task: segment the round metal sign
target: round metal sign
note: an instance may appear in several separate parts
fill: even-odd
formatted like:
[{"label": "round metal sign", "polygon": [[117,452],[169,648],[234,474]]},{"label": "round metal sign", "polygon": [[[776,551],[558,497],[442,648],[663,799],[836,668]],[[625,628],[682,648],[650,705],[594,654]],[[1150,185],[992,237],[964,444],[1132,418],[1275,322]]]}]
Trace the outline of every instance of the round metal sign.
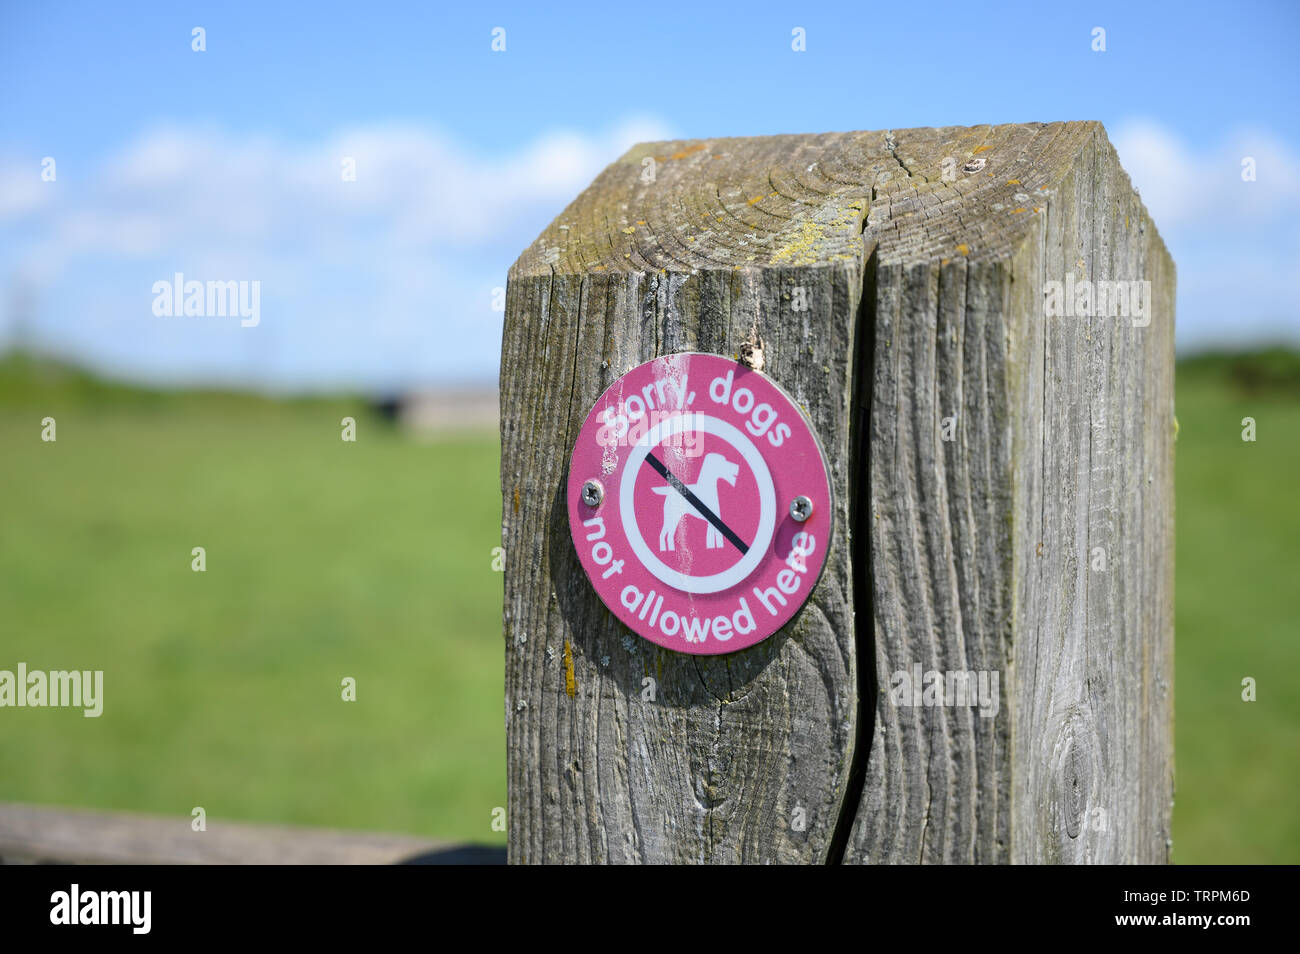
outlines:
[{"label": "round metal sign", "polygon": [[572,454],[567,492],[571,532],[581,562],[596,591],[611,611],[636,633],[665,648],[692,654],[720,654],[750,647],[773,634],[796,614],[820,576],[830,544],[833,509],[825,456],[807,418],[790,397],[769,378],[730,359],[703,353],[681,353],[654,359],[627,372],[600,397],[586,419]]}]

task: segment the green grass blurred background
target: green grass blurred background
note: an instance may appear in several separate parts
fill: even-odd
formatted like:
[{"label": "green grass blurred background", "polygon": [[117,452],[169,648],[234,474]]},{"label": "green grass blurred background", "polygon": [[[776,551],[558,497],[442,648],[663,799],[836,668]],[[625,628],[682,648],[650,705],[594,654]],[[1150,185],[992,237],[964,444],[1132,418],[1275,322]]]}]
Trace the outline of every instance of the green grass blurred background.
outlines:
[{"label": "green grass blurred background", "polygon": [[[275,821],[410,832],[458,840],[502,842],[490,826],[492,808],[505,805],[501,574],[492,570],[492,548],[500,544],[498,441],[494,433],[431,444],[414,442],[359,400],[277,402],[249,396],[212,393],[158,394],[106,386],[65,369],[10,359],[0,367],[0,668],[104,669],[106,715],[89,720],[78,710],[5,709],[0,714],[0,799],[187,815],[201,805],[210,818]],[[40,441],[40,419],[56,418],[57,442]],[[342,417],[357,419],[357,442],[340,440]],[[206,549],[206,572],[191,571],[191,548]],[[357,702],[341,701],[341,680],[356,679]]]},{"label": "green grass blurred background", "polygon": [[[0,667],[105,669],[106,718],[85,719],[79,710],[6,709],[0,716],[0,800],[182,814],[203,805],[209,817],[413,832],[458,841],[503,842],[491,826],[493,808],[505,805],[500,574],[491,567],[499,536],[498,451],[495,433],[422,444],[356,399],[278,401],[234,394],[151,392],[106,384],[64,366],[10,356],[0,369]],[[1300,355],[1275,351],[1183,360],[1178,369],[1175,858],[1176,862],[1300,862],[1300,691],[1300,498]],[[339,440],[343,416],[357,418],[357,443]],[[57,442],[40,441],[40,420],[57,418]],[[1241,679],[1258,680],[1258,702],[1241,701]],[[358,702],[342,702],[340,681],[356,678]],[[194,546],[206,547],[207,572],[190,570]],[[1241,419],[1257,421],[1258,441],[1241,441]]]}]

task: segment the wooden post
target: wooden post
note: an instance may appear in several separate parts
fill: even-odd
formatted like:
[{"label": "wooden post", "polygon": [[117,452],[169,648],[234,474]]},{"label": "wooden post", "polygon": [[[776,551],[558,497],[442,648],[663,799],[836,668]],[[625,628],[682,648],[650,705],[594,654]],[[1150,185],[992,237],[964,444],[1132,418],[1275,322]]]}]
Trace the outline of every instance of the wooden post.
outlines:
[{"label": "wooden post", "polygon": [[[524,253],[509,273],[501,382],[509,854],[513,862],[1166,862],[1172,794],[1174,265],[1099,123],[1078,122],[639,144],[603,172]],[[778,634],[746,652],[712,657],[679,655],[634,636],[604,608],[581,569],[570,537],[564,495],[567,462],[583,418],[604,389],[635,364],[687,349],[748,358],[804,405],[830,458],[838,525],[825,572],[802,612]],[[950,704],[966,673],[993,689],[991,705]],[[933,706],[936,671],[949,704]]]}]

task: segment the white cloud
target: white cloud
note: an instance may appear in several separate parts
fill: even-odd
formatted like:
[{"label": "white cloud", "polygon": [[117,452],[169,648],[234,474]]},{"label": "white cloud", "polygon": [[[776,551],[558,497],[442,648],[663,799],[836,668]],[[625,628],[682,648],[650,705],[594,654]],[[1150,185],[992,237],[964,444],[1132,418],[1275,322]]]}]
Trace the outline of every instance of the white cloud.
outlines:
[{"label": "white cloud", "polygon": [[[64,174],[47,187],[33,170],[0,163],[0,254],[12,249],[14,261],[0,267],[0,282],[18,282],[36,294],[39,337],[51,344],[109,361],[115,370],[183,378],[189,370],[228,380],[268,373],[282,381],[378,384],[455,372],[494,376],[501,315],[490,312],[491,288],[504,284],[507,267],[546,224],[606,166],[637,141],[667,138],[669,130],[653,119],[627,120],[599,135],[558,129],[503,155],[474,150],[433,128],[411,124],[370,125],[340,130],[326,140],[306,144],[237,135],[209,125],[148,130],[80,178]],[[211,328],[172,324],[158,347],[149,287],[178,270],[195,279],[255,279],[262,282],[265,340],[276,355],[250,360],[256,342],[215,340]],[[468,358],[459,361],[437,342],[452,329]],[[343,159],[355,159],[356,181],[343,181]]]},{"label": "white cloud", "polygon": [[[208,125],[150,129],[95,166],[60,164],[57,183],[43,183],[31,157],[0,157],[0,308],[34,299],[31,323],[41,341],[120,372],[184,380],[195,378],[291,385],[389,386],[459,376],[496,376],[501,315],[490,310],[492,288],[503,285],[509,264],[595,175],[636,141],[669,138],[670,130],[653,120],[629,120],[598,134],[558,129],[504,153],[476,150],[433,128],[411,124],[360,125],[311,143],[242,136]],[[1300,337],[1300,318],[1291,286],[1300,243],[1300,156],[1277,137],[1261,131],[1234,131],[1211,143],[1188,143],[1157,123],[1140,119],[1115,127],[1111,137],[1179,266],[1178,344],[1243,343],[1251,338]],[[162,327],[151,313],[152,283],[177,271],[197,279],[254,279],[262,282],[262,324],[247,331],[181,320]],[[1257,181],[1241,181],[1241,157],[1256,158]],[[342,158],[356,159],[357,182],[342,181]]]},{"label": "white cloud", "polygon": [[[666,127],[652,120],[625,122],[602,137],[563,131],[550,133],[514,152],[498,157],[479,155],[435,130],[421,126],[395,124],[344,129],[327,141],[302,147],[263,139],[241,139],[205,127],[156,129],[140,137],[106,162],[91,195],[62,213],[85,223],[164,216],[166,220],[165,240],[203,236],[208,243],[262,236],[274,243],[292,234],[305,239],[303,227],[318,223],[324,229],[360,221],[383,222],[392,241],[466,244],[490,240],[538,206],[565,205],[606,165],[638,140],[665,138]],[[33,207],[28,191],[13,189],[12,218]],[[75,227],[69,237],[82,251],[92,233]],[[355,160],[356,181],[342,180],[343,159]],[[108,241],[100,250],[106,254],[130,253]]]},{"label": "white cloud", "polygon": [[[1116,126],[1110,133],[1117,152],[1173,256],[1178,269],[1177,342],[1182,352],[1205,346],[1239,348],[1272,341],[1300,342],[1300,308],[1294,294],[1294,264],[1300,257],[1300,154],[1268,130],[1234,129],[1212,142],[1190,143],[1157,122],[1136,119]],[[1255,181],[1242,181],[1242,159],[1255,159]]]},{"label": "white cloud", "polygon": [[[1294,216],[1300,205],[1300,155],[1267,131],[1238,129],[1212,144],[1190,145],[1160,124],[1147,120],[1134,120],[1119,125],[1110,133],[1121,161],[1159,228],[1247,221],[1257,222]],[[1242,160],[1248,157],[1255,159],[1256,180],[1242,180]]]}]

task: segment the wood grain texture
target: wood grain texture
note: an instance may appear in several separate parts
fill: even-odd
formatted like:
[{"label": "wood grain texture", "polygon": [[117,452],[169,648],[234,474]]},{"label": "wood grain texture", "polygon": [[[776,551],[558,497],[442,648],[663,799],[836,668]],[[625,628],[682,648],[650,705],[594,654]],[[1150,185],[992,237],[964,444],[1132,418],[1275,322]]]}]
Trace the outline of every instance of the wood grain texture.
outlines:
[{"label": "wood grain texture", "polygon": [[[502,361],[502,468],[510,853],[513,861],[868,861],[1153,860],[1167,836],[1170,745],[1172,476],[1169,437],[1158,421],[1172,416],[1172,265],[1097,123],[932,129],[643,144],[613,164],[527,250],[510,272]],[[781,632],[756,648],[724,657],[683,657],[640,640],[615,621],[595,596],[574,555],[561,494],[572,441],[595,398],[623,372],[657,355],[690,349],[737,355],[751,351],[809,413],[831,460],[838,524],[825,573],[804,610]],[[1150,326],[1043,317],[1043,284],[1076,260],[1089,276],[1151,278],[1155,292]],[[891,674],[919,663],[926,670],[999,672],[1000,710],[990,719],[969,707],[905,707],[891,701]],[[1105,537],[1112,549],[1108,577],[1087,578],[1086,543]],[[809,311],[792,310],[792,288],[807,288]]]},{"label": "wood grain texture", "polygon": [[[1013,861],[1147,863],[1168,861],[1172,797],[1173,637],[1173,375],[1174,273],[1172,261],[1100,128],[1073,161],[1039,234],[1017,251],[1012,268],[1034,295],[1044,282],[1071,273],[1097,280],[1145,278],[1151,282],[1150,324],[1142,327],[1120,317],[1041,317],[1041,312],[1012,311],[1021,327],[1012,332],[1026,373],[1013,391],[1019,446],[1014,454],[1016,485],[1014,688],[1015,705]],[[1106,568],[1096,568],[1099,547]]]}]

